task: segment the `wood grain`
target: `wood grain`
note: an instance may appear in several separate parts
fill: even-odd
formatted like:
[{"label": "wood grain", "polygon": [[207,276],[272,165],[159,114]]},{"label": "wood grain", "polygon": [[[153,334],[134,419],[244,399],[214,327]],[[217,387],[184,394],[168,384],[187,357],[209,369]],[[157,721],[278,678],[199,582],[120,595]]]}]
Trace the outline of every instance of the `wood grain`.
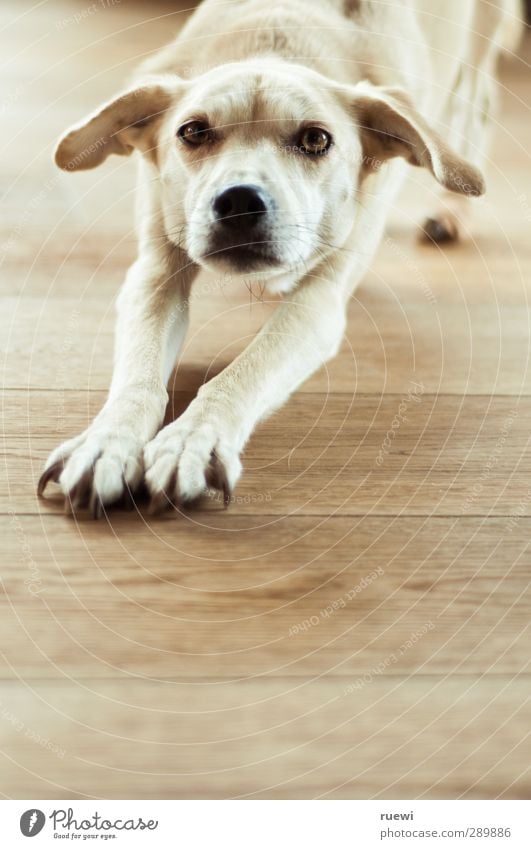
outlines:
[{"label": "wood grain", "polygon": [[[353,393],[298,393],[270,421],[260,426],[248,445],[244,459],[246,473],[236,491],[230,509],[230,514],[303,515],[353,515],[375,514],[402,515],[531,515],[529,433],[530,397],[424,395],[415,383],[401,395],[359,395]],[[100,392],[51,391],[6,392],[4,396],[7,486],[0,496],[0,511],[60,513],[63,509],[57,486],[51,485],[44,501],[36,500],[36,485],[42,465],[51,449],[59,442],[85,429],[106,397]],[[214,497],[204,500],[201,522],[224,523],[220,502]],[[174,393],[169,418],[185,408],[192,394]],[[200,384],[204,374],[199,367],[189,372],[189,380]]]},{"label": "wood grain", "polygon": [[222,684],[206,681],[191,686],[179,683],[86,681],[32,682],[31,689],[12,682],[3,690],[3,704],[19,725],[1,725],[2,774],[9,775],[11,795],[27,799],[30,786],[39,786],[45,798],[123,797],[126,787],[132,798],[462,798],[527,798],[529,786],[529,693],[526,679],[498,676],[487,679],[474,676],[380,676],[360,689],[346,693],[347,679],[303,681],[285,676],[281,679]]},{"label": "wood grain", "polygon": [[304,676],[361,675],[395,653],[411,634],[428,626],[410,650],[394,659],[391,671],[412,673],[521,673],[528,663],[528,611],[529,607],[528,550],[530,519],[522,519],[509,533],[506,520],[454,519],[321,518],[239,517],[227,514],[222,528],[212,528],[199,517],[149,525],[117,515],[109,526],[85,523],[66,529],[60,517],[44,518],[38,528],[30,515],[2,519],[7,558],[13,565],[4,574],[6,601],[0,626],[6,661],[26,677],[131,675],[164,679],[192,680],[203,676],[223,680],[288,674]]},{"label": "wood grain", "polygon": [[[377,261],[351,301],[346,339],[338,356],[256,432],[244,456],[245,475],[227,512],[211,497],[196,510],[149,519],[139,498],[132,513],[113,511],[99,523],[65,516],[55,487],[39,502],[34,489],[44,460],[54,445],[85,427],[103,403],[111,369],[115,297],[135,249],[132,212],[135,167],[118,157],[92,173],[59,174],[50,161],[55,139],[62,130],[119,89],[137,60],[167,41],[184,20],[183,3],[121,3],[75,22],[76,3],[53,1],[21,15],[18,3],[3,3],[3,149],[0,178],[6,215],[0,220],[0,343],[2,355],[1,577],[0,614],[0,793],[13,798],[526,798],[530,797],[529,542],[531,527],[530,384],[531,177],[528,67],[522,59],[503,67],[502,105],[488,167],[488,195],[478,204],[469,240],[443,251],[418,244],[418,224],[434,202],[433,184],[415,169],[397,205]],[[260,301],[232,281],[201,275],[194,290],[191,330],[174,375],[168,418],[180,414],[200,384],[238,353],[275,307],[275,299]]]}]

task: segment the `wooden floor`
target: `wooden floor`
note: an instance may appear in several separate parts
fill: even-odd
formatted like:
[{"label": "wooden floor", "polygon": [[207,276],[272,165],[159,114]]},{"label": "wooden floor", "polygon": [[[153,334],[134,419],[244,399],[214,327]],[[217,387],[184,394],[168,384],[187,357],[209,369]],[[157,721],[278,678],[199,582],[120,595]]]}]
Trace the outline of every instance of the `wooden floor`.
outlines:
[{"label": "wooden floor", "polygon": [[[114,299],[135,247],[132,226],[134,163],[115,158],[98,171],[73,175],[56,172],[50,158],[58,133],[119,88],[137,58],[165,42],[183,19],[177,4],[117,3],[75,18],[87,5],[56,2],[32,5],[2,3],[2,91],[1,220],[4,477],[0,492],[3,595],[1,599],[0,792],[13,798],[118,797],[530,798],[530,683],[531,381],[530,377],[531,171],[530,70],[522,60],[504,69],[502,107],[488,172],[489,194],[477,204],[477,221],[469,243],[443,251],[417,243],[418,224],[428,207],[433,186],[414,173],[375,265],[350,304],[348,334],[339,356],[254,435],[245,456],[245,474],[228,512],[213,498],[198,512],[149,519],[142,510],[113,514],[99,522],[64,517],[54,486],[43,503],[34,495],[43,460],[57,443],[83,429],[102,403],[110,377]],[[199,383],[233,357],[275,305],[249,301],[248,292],[202,279],[197,288],[193,324],[174,382],[174,410],[181,409]]]}]

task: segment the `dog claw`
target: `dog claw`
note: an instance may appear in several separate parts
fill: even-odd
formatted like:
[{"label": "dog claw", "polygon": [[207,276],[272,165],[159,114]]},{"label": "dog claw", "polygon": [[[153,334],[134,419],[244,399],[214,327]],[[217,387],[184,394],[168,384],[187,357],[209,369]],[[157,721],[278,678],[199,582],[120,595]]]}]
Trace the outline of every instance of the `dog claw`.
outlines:
[{"label": "dog claw", "polygon": [[448,222],[434,218],[427,218],[423,225],[423,235],[425,240],[438,244],[443,244],[457,240],[457,230]]},{"label": "dog claw", "polygon": [[158,515],[166,511],[170,507],[171,503],[165,491],[159,491],[151,497],[148,508],[148,515],[153,516]]},{"label": "dog claw", "polygon": [[223,493],[223,499],[225,508],[229,507],[232,497],[232,491],[229,484],[225,467],[217,455],[215,451],[212,451],[211,460],[207,473],[207,482],[208,486]]},{"label": "dog claw", "polygon": [[91,510],[92,516],[95,520],[99,520],[103,516],[104,506],[102,501],[97,495],[92,498],[91,506]]},{"label": "dog claw", "polygon": [[179,501],[177,501],[177,505],[167,493],[175,492],[177,477],[177,472],[175,471],[172,475],[165,488],[152,494],[148,508],[148,515],[152,516],[160,514],[164,512],[170,508],[175,506],[179,507],[180,505]]},{"label": "dog claw", "polygon": [[164,489],[160,489],[152,494],[148,508],[148,516],[154,516],[163,513],[171,507],[180,507],[180,500],[171,497],[168,493],[175,493],[175,489],[177,481],[177,470],[175,470],[169,480]]},{"label": "dog claw", "polygon": [[92,510],[92,502],[90,495],[93,477],[93,470],[87,470],[78,481],[66,495],[64,508],[67,515],[74,514],[77,510],[85,508],[88,504]]},{"label": "dog claw", "polygon": [[64,465],[62,460],[57,461],[48,468],[44,470],[39,479],[37,489],[37,493],[38,497],[42,497],[49,482],[52,481],[57,484]]},{"label": "dog claw", "polygon": [[128,485],[124,481],[124,492],[121,500],[121,504],[122,508],[126,511],[131,511],[135,508],[135,504],[132,492]]},{"label": "dog claw", "polygon": [[223,478],[219,482],[217,488],[222,492],[223,496],[223,500],[225,509],[229,507],[232,498],[232,494],[224,469],[223,471]]}]

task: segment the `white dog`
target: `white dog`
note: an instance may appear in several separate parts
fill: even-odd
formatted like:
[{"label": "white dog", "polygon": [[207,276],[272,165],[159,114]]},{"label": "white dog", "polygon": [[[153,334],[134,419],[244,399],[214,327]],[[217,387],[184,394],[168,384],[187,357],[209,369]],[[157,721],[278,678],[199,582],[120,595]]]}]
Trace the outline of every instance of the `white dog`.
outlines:
[{"label": "white dog", "polygon": [[[256,424],[280,406],[300,383],[337,352],[344,331],[346,303],[374,255],[407,163],[426,168],[446,191],[439,210],[425,223],[425,234],[436,241],[454,238],[471,198],[485,191],[481,168],[495,88],[496,61],[501,50],[515,45],[519,22],[517,0],[317,0],[205,0],[177,39],[142,67],[135,85],[68,132],[57,148],[56,163],[65,170],[95,168],[112,153],[126,155],[139,150],[139,257],[129,271],[118,301],[115,366],[109,398],[89,428],[52,452],[39,483],[40,495],[50,480],[58,481],[72,509],[89,505],[95,515],[146,480],[154,508],[191,501],[210,487],[223,491],[226,502],[241,473],[240,455]],[[186,331],[190,288],[200,267],[256,276],[272,291],[289,293],[249,346],[227,368],[203,386],[182,416],[159,432],[168,399],[166,386]]]}]

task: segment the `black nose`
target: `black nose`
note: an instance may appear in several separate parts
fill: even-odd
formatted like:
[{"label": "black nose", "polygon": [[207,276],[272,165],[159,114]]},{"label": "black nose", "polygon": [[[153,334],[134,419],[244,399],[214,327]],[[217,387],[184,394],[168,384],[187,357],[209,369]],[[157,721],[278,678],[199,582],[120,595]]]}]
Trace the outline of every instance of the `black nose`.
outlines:
[{"label": "black nose", "polygon": [[258,224],[268,210],[267,198],[263,191],[258,186],[250,185],[235,185],[224,190],[214,199],[213,208],[217,220],[225,226],[235,228],[251,228]]}]

